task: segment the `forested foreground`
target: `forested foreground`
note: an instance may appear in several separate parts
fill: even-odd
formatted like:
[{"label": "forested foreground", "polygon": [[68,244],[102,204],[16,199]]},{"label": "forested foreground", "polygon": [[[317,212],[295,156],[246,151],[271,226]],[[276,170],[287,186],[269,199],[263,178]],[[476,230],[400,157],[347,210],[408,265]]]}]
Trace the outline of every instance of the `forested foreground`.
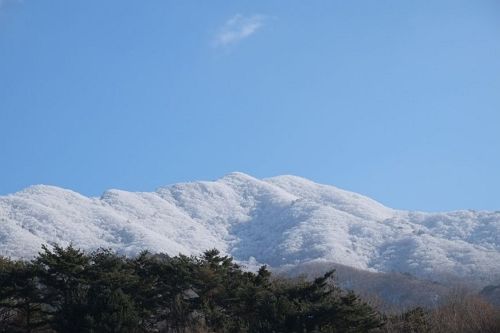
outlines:
[{"label": "forested foreground", "polygon": [[218,251],[211,250],[198,257],[155,255],[145,252],[134,258],[126,258],[107,250],[85,253],[75,248],[55,246],[51,248],[44,247],[42,252],[32,261],[15,261],[0,257],[0,332],[256,332],[479,332],[500,332],[499,317],[496,309],[480,300],[472,298],[456,298],[435,310],[414,309],[398,315],[388,316],[378,312],[351,292],[344,291],[334,285],[332,271],[315,280],[275,278],[264,266],[256,273],[246,272],[229,257],[220,255]]}]

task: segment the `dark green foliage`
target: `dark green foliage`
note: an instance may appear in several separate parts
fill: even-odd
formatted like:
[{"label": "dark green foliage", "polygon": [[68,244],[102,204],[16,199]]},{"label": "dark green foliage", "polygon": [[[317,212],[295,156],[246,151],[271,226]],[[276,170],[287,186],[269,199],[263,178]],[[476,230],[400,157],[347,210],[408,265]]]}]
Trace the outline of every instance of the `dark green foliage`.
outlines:
[{"label": "dark green foliage", "polygon": [[140,282],[135,273],[132,266],[126,258],[120,257],[108,251],[98,251],[92,255],[92,264],[88,270],[87,291],[86,323],[91,332],[133,332],[139,325],[139,316],[131,295],[135,293]]},{"label": "dark green foliage", "polygon": [[71,246],[64,248],[54,245],[50,248],[44,247],[38,257],[31,262],[13,261],[0,258],[0,332],[186,332],[197,328],[197,332],[298,332],[367,332],[381,325],[378,314],[358,299],[356,295],[342,291],[332,283],[333,271],[313,281],[301,280],[274,279],[265,266],[256,273],[246,272],[229,257],[223,256],[216,250],[210,250],[198,257],[155,255],[145,252],[134,258],[126,258],[107,250],[100,250],[90,254],[85,253]]},{"label": "dark green foliage", "polygon": [[359,300],[357,296],[352,293],[345,293],[334,286],[331,280],[334,271],[331,271],[311,283],[305,280],[292,282],[287,280],[280,280],[274,281],[264,298],[259,298],[258,308],[264,310],[260,314],[261,322],[257,322],[258,326],[250,331],[254,332],[270,331],[279,332],[366,332],[381,325],[378,314],[367,305]]},{"label": "dark green foliage", "polygon": [[139,319],[134,307],[132,297],[124,293],[122,289],[118,288],[103,287],[98,289],[98,293],[91,293],[89,300],[89,308],[91,311],[86,318],[88,322],[88,327],[91,327],[93,332],[132,332],[138,327]]},{"label": "dark green foliage", "polygon": [[86,314],[88,286],[88,272],[90,265],[90,257],[85,254],[81,251],[72,247],[63,248],[55,245],[51,251],[47,246],[43,246],[43,250],[34,262],[36,266],[40,268],[38,274],[39,280],[44,292],[44,300],[50,312],[49,319],[53,328],[61,332],[84,332],[86,327],[86,316],[81,314]]},{"label": "dark green foliage", "polygon": [[43,294],[38,285],[39,267],[31,263],[20,261],[15,262],[5,259],[0,259],[0,332],[31,332],[38,328],[46,327],[46,319],[42,311],[43,298]]}]

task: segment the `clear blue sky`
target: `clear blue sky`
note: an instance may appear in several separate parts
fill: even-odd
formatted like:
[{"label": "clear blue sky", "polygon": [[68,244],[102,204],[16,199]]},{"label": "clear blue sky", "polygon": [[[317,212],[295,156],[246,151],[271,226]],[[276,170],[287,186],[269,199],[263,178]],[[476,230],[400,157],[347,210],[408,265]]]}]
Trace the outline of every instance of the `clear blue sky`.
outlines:
[{"label": "clear blue sky", "polygon": [[276,1],[272,0],[228,1],[23,0],[0,0],[0,194],[12,193],[32,184],[50,184],[72,189],[87,195],[99,195],[108,187],[141,191],[176,182],[217,178],[231,171],[243,171],[259,178],[290,173],[366,194],[392,207],[423,210],[480,209],[500,210],[500,2],[496,0],[442,0]]}]

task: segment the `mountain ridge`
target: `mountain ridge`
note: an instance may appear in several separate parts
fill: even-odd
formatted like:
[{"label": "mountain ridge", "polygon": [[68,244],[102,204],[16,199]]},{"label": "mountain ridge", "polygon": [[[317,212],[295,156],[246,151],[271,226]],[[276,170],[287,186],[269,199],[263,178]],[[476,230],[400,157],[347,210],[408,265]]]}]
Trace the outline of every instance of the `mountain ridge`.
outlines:
[{"label": "mountain ridge", "polygon": [[307,179],[290,175],[259,179],[237,171],[216,180],[180,183],[160,187],[152,192],[131,192],[114,189],[107,190],[99,197],[87,197],[71,190],[49,185],[35,185],[10,195],[0,196],[0,255],[28,258],[36,254],[42,243],[55,242],[65,245],[70,243],[87,250],[103,247],[110,248],[126,255],[134,255],[144,249],[172,254],[195,254],[214,247],[248,265],[267,264],[273,267],[302,264],[316,260],[334,262],[359,269],[377,272],[406,272],[425,278],[451,275],[488,282],[497,281],[500,273],[500,217],[500,212],[461,210],[457,211],[432,213],[398,210],[387,207],[368,197],[329,185],[318,184]]}]

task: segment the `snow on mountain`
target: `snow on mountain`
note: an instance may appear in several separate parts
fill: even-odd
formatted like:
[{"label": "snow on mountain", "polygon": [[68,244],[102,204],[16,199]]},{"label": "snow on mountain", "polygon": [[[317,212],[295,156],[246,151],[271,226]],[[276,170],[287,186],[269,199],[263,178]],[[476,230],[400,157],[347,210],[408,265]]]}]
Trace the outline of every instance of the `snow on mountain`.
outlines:
[{"label": "snow on mountain", "polygon": [[210,248],[217,248],[243,262],[268,264],[276,268],[312,262],[334,262],[356,268],[378,272],[407,272],[419,277],[456,276],[483,281],[485,284],[500,277],[500,212],[459,211],[447,213],[429,213],[394,210],[364,196],[294,176],[282,176],[260,180],[241,173],[232,173],[218,180],[177,184],[160,188],[153,193],[136,193],[117,190],[106,191],[100,198],[89,198],[72,191],[51,186],[36,185],[14,194],[0,197],[0,255],[14,257],[31,257],[37,253],[43,243],[54,242],[64,245],[71,243],[84,249],[110,248],[127,255],[133,255],[144,249],[172,254],[195,254]]}]

